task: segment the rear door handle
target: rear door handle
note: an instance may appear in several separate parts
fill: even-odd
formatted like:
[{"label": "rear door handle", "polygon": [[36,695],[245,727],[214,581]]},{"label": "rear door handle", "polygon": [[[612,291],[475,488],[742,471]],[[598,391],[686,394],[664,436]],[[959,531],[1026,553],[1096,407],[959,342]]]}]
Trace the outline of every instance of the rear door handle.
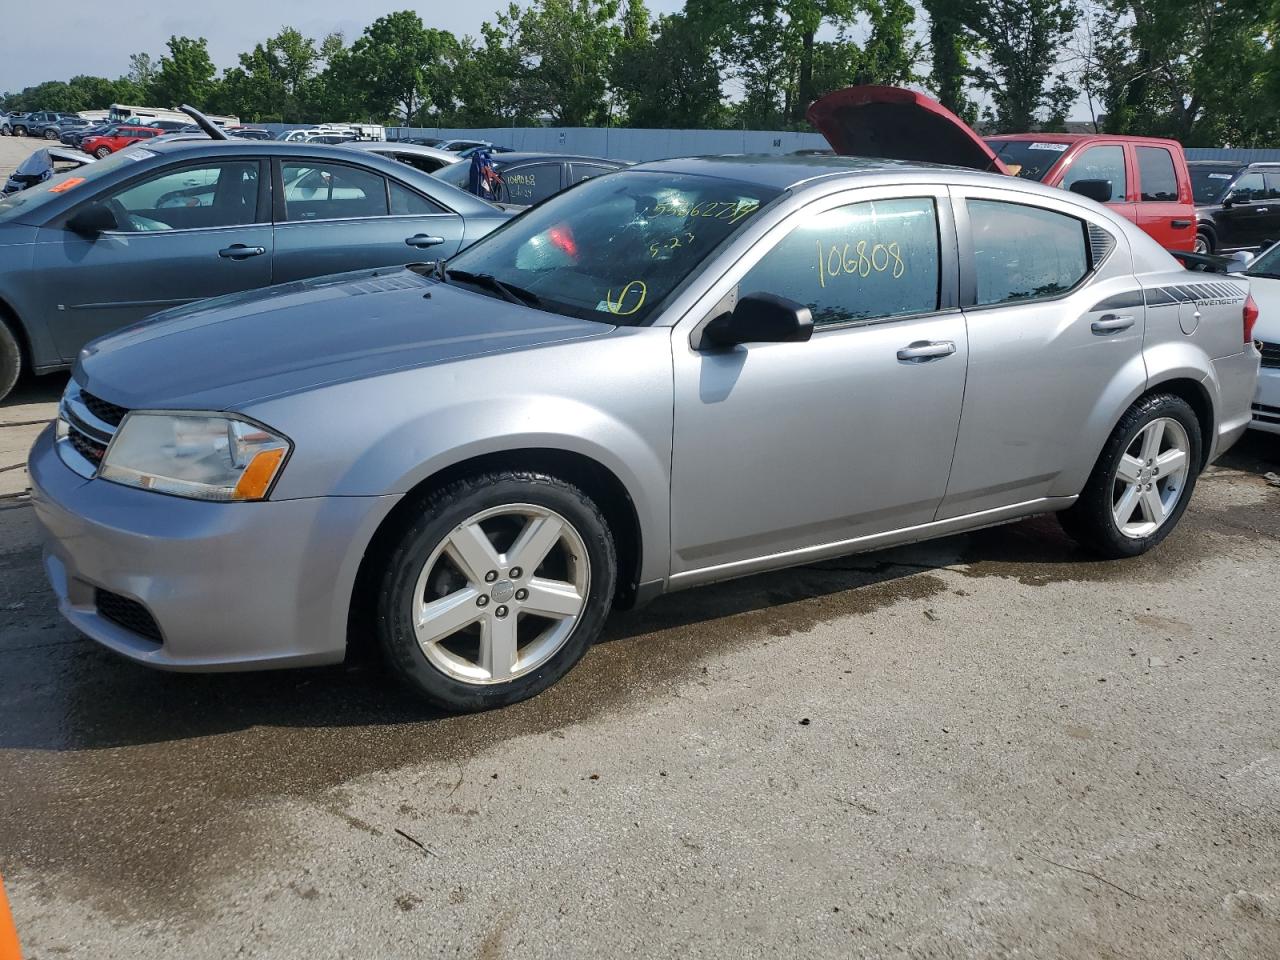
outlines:
[{"label": "rear door handle", "polygon": [[1171,220],[1171,226],[1175,229],[1182,229],[1189,228],[1192,224],[1191,220],[1179,219]]},{"label": "rear door handle", "polygon": [[218,254],[221,258],[236,260],[242,260],[265,254],[266,250],[263,246],[249,246],[242,244],[234,244],[229,247],[220,250]]},{"label": "rear door handle", "polygon": [[420,249],[442,244],[446,241],[443,237],[419,234],[405,239],[405,243],[410,246]]},{"label": "rear door handle", "polygon": [[920,363],[942,358],[956,353],[956,344],[952,341],[916,341],[897,351],[898,360],[906,362]]},{"label": "rear door handle", "polygon": [[1134,325],[1134,316],[1120,316],[1112,314],[1108,314],[1092,322],[1091,329],[1095,334],[1105,334],[1117,332],[1128,329]]}]

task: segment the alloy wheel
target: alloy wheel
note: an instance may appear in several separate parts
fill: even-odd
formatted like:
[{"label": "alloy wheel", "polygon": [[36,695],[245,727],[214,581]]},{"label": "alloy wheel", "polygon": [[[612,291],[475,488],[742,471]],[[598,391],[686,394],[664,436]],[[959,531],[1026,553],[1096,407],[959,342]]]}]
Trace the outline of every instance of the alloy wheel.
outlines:
[{"label": "alloy wheel", "polygon": [[1190,443],[1185,428],[1177,420],[1161,417],[1145,425],[1132,440],[1121,457],[1117,467],[1113,485],[1112,513],[1117,528],[1124,536],[1134,539],[1148,537],[1158,529],[1174,511],[1182,497],[1190,466]]},{"label": "alloy wheel", "polygon": [[538,668],[562,649],[585,612],[590,586],[590,564],[583,538],[566,518],[544,507],[523,503],[506,505],[479,512],[455,527],[431,553],[417,580],[413,598],[413,624],[418,645],[430,663],[451,678],[469,684],[504,683]]}]

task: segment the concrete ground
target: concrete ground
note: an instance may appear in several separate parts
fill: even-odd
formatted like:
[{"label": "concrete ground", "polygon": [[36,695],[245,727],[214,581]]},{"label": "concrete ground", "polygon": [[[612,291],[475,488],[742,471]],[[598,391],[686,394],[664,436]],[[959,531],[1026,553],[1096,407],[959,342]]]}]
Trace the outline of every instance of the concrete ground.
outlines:
[{"label": "concrete ground", "polygon": [[[684,957],[1280,958],[1280,658],[1274,648],[1280,616],[1280,493],[1264,476],[1280,469],[1280,438],[1251,436],[1202,479],[1180,528],[1148,557],[1100,564],[1072,546],[1050,518],[692,591],[612,619],[606,637],[562,683],[537,699],[493,714],[434,716],[371,666],[214,677],[158,674],[113,657],[60,622],[41,572],[34,514],[21,494],[0,500],[0,866],[29,958]],[[0,466],[18,460],[66,381],[59,376],[32,382],[0,409]]]}]

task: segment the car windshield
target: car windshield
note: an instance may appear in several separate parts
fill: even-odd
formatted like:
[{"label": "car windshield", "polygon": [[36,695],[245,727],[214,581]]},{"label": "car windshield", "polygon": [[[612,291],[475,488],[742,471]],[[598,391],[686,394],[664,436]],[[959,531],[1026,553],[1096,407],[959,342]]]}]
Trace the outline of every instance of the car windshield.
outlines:
[{"label": "car windshield", "polygon": [[701,176],[633,171],[588,180],[519,216],[447,262],[446,280],[462,283],[493,296],[519,300],[537,308],[576,317],[627,325],[643,325],[719,246],[781,192],[761,185]]},{"label": "car windshield", "polygon": [[1021,178],[1042,181],[1049,170],[1069,147],[1067,143],[1036,140],[993,140],[985,141],[988,146],[1013,174]]},{"label": "car windshield", "polygon": [[25,214],[30,214],[46,203],[69,191],[79,194],[90,192],[93,182],[120,167],[155,155],[139,150],[127,153],[117,153],[99,161],[93,162],[63,174],[58,174],[23,191],[5,196],[0,201],[0,222],[17,221]]},{"label": "car windshield", "polygon": [[1202,166],[1190,163],[1189,170],[1195,203],[1201,205],[1216,204],[1220,202],[1228,186],[1243,168],[1227,166]]},{"label": "car windshield", "polygon": [[1280,244],[1276,244],[1267,249],[1251,262],[1244,272],[1245,275],[1249,275],[1274,279],[1280,279]]}]

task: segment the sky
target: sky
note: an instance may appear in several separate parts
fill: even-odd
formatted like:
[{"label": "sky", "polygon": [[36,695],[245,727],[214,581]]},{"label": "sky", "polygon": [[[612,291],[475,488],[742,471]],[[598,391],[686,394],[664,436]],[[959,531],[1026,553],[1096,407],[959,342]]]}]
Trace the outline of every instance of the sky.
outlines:
[{"label": "sky", "polygon": [[[129,54],[146,51],[158,60],[170,35],[206,37],[213,62],[220,68],[236,65],[238,55],[278,32],[284,26],[293,26],[308,36],[319,38],[340,29],[350,42],[374,19],[394,10],[415,9],[427,26],[478,37],[480,25],[508,5],[504,0],[252,0],[61,0],[52,8],[25,0],[4,0],[4,51],[0,58],[0,91],[14,91],[40,82],[85,74],[114,78],[127,72]],[[682,0],[646,0],[652,13],[670,13],[683,6]]]}]

